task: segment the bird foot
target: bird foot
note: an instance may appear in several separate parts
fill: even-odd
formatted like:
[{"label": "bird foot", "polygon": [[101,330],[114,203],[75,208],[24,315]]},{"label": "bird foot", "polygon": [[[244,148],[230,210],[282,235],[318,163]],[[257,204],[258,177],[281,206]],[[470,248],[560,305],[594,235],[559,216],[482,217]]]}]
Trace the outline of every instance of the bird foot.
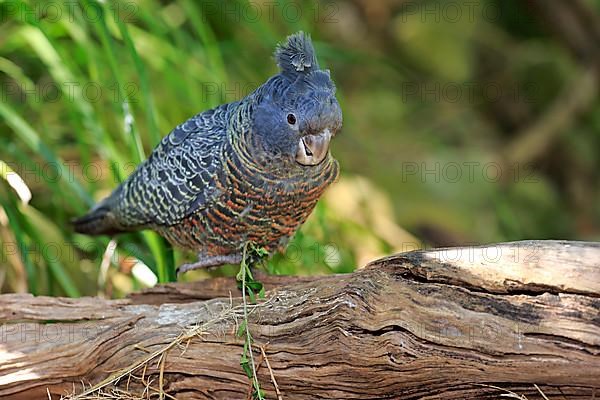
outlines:
[{"label": "bird foot", "polygon": [[222,255],[206,257],[206,256],[199,255],[198,261],[194,263],[188,263],[180,265],[176,270],[178,276],[188,271],[196,269],[207,269],[220,266],[226,264],[239,264],[242,259],[242,255]]}]

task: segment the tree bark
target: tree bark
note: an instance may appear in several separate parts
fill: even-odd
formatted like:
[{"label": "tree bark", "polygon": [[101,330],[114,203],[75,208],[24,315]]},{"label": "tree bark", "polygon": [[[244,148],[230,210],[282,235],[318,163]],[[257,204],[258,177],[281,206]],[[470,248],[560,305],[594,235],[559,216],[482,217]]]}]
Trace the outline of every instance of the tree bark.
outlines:
[{"label": "tree bark", "polygon": [[[249,327],[254,339],[254,358],[258,366],[258,379],[267,399],[278,398],[274,381],[283,399],[351,398],[362,399],[396,398],[409,399],[499,398],[512,392],[530,399],[592,399],[600,396],[600,244],[579,242],[529,241],[474,247],[451,248],[404,253],[377,260],[351,274],[314,277],[259,276],[268,290],[266,297],[250,307]],[[0,399],[48,399],[80,392],[133,365],[133,371],[94,393],[132,398],[159,398],[163,389],[165,398],[190,399],[249,399],[250,382],[239,364],[245,341],[236,334],[241,318],[240,294],[233,279],[219,278],[188,284],[167,284],[118,300],[91,298],[72,299],[10,295],[0,295]]]}]

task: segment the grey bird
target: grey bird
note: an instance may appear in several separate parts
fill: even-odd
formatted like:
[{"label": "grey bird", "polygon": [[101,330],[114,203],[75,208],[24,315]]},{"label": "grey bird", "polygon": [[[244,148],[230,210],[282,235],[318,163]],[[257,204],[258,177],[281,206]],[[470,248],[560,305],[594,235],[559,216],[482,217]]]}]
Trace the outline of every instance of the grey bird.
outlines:
[{"label": "grey bird", "polygon": [[339,165],[329,152],[330,141],[342,127],[342,112],[335,95],[336,90],[329,71],[320,69],[310,37],[301,31],[288,37],[285,43],[276,47],[275,58],[281,71],[243,99],[199,113],[178,126],[160,142],[148,159],[139,165],[129,178],[82,217],[74,221],[75,231],[93,235],[117,233],[152,228],[176,246],[195,251],[198,255],[198,262],[181,266],[179,272],[197,268],[240,263],[245,243],[251,242],[272,254],[277,251],[284,251],[290,239],[312,211],[323,192],[339,175]]}]

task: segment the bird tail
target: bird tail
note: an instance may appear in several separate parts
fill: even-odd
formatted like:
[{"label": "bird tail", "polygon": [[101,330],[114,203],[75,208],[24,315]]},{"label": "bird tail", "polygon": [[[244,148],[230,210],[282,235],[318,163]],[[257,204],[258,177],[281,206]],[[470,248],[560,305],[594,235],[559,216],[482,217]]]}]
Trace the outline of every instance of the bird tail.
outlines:
[{"label": "bird tail", "polygon": [[102,203],[100,203],[89,211],[86,215],[73,220],[71,222],[76,232],[91,235],[111,235],[124,231],[117,226],[116,227],[114,215],[111,211],[110,208]]}]

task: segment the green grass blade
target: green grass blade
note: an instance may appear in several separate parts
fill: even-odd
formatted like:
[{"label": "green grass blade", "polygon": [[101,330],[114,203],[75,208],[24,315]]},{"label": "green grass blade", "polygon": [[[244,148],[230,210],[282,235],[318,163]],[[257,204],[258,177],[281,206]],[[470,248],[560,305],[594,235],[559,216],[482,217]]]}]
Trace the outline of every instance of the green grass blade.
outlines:
[{"label": "green grass blade", "polygon": [[129,99],[125,89],[125,83],[116,60],[117,59],[112,37],[107,26],[106,13],[103,5],[95,2],[85,1],[85,6],[95,9],[98,16],[97,20],[94,26],[99,36],[111,71],[116,81],[118,96],[122,108],[123,118],[123,137],[125,142],[128,143],[131,159],[138,163],[145,159],[145,155],[140,137],[136,129],[135,121],[131,112],[131,99]]},{"label": "green grass blade", "polygon": [[[68,297],[80,297],[81,295],[75,284],[67,272],[63,264],[57,259],[45,251],[41,251],[43,257],[47,265],[51,275],[56,281]],[[36,243],[45,243],[36,228],[25,219],[27,226],[27,230],[32,240]]]},{"label": "green grass blade", "polygon": [[[196,5],[197,3],[186,0],[183,2],[183,6],[189,19],[197,33],[202,43],[209,62],[209,67],[214,75],[214,79],[219,86],[228,82],[226,69],[216,37],[209,24],[203,21]],[[221,102],[225,101],[221,90]],[[216,103],[212,103],[212,107],[219,105]]]},{"label": "green grass blade", "polygon": [[[79,297],[80,293],[75,284],[67,272],[63,264],[51,254],[43,244],[48,243],[46,240],[43,240],[37,229],[29,220],[27,216],[19,208],[12,193],[6,188],[9,195],[0,197],[0,203],[4,209],[8,217],[10,226],[14,235],[20,250],[21,257],[26,269],[28,285],[30,292],[37,293],[38,289],[38,280],[37,270],[30,257],[31,248],[26,243],[26,237],[37,246],[36,250],[40,253],[49,269],[50,275],[59,285],[66,294],[71,297]],[[6,187],[6,184],[3,180],[1,186]]]},{"label": "green grass blade", "polygon": [[[8,196],[0,196],[0,204],[4,210],[8,218],[9,226],[15,238],[17,249],[18,247],[20,257],[25,267],[27,277],[28,291],[33,294],[38,294],[38,281],[35,267],[31,260],[26,241],[26,234],[23,229],[23,223],[21,214],[19,212],[14,200],[14,196],[9,193]],[[0,186],[8,186],[4,182]]]},{"label": "green grass blade", "polygon": [[160,283],[172,282],[176,280],[172,251],[168,251],[162,238],[157,234],[151,231],[142,231],[142,236],[150,249],[156,261],[157,276]]},{"label": "green grass blade", "polygon": [[125,42],[127,49],[131,56],[134,62],[135,68],[139,77],[142,95],[145,103],[147,126],[150,142],[154,146],[161,140],[161,136],[158,127],[156,119],[155,105],[150,88],[148,76],[146,69],[139,56],[128,30],[127,25],[118,18],[115,19],[120,32]]},{"label": "green grass blade", "polygon": [[66,57],[59,55],[60,45],[46,32],[35,17],[35,12],[25,2],[17,2],[23,10],[25,21],[29,26],[22,27],[19,32],[31,46],[40,59],[48,68],[49,73],[63,92],[63,96],[70,99],[67,105],[80,117],[84,131],[91,134],[95,141],[97,150],[101,158],[109,160],[111,164],[111,170],[119,181],[123,176],[123,170],[127,160],[121,154],[110,136],[103,129],[97,119],[93,107],[84,96],[82,90],[71,90],[74,83],[84,84],[87,79],[77,79],[77,75],[73,73],[73,68],[69,67]]},{"label": "green grass blade", "polygon": [[[0,102],[0,114],[4,119],[8,126],[12,128],[14,132],[31,150],[43,158],[46,162],[51,163],[59,170],[62,182],[75,194],[88,205],[92,205],[93,201],[76,179],[69,179],[70,175],[65,167],[66,163],[53,153],[51,149],[46,146],[37,133],[20,115],[4,102]],[[75,202],[76,209],[80,212],[84,211],[83,207],[80,203]]]}]

